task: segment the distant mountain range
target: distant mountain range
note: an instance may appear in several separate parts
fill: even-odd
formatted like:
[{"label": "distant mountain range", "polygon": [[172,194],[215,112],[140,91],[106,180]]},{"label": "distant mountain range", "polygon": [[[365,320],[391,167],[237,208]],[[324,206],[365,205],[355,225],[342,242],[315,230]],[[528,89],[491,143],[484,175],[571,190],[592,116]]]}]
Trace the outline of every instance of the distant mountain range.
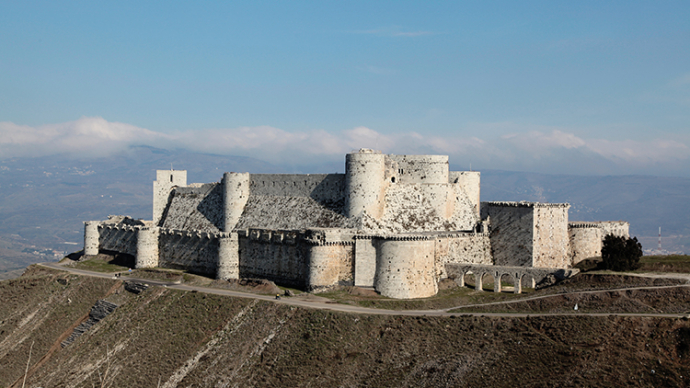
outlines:
[{"label": "distant mountain range", "polygon": [[[217,182],[225,171],[260,173],[307,173],[344,172],[344,163],[293,167],[276,166],[253,158],[204,154],[185,151],[172,151],[146,147],[133,147],[124,153],[100,158],[83,159],[76,155],[0,160],[0,272],[21,268],[33,262],[51,260],[82,247],[83,220],[104,220],[109,214],[123,214],[146,219],[151,218],[152,184],[157,169],[184,169],[188,171],[188,182]],[[690,178],[642,176],[591,176],[555,175],[489,170],[482,173],[482,200],[570,202],[570,220],[625,220],[631,222],[631,233],[653,242],[661,225],[668,249],[690,252],[690,209],[686,204],[690,202]]]}]

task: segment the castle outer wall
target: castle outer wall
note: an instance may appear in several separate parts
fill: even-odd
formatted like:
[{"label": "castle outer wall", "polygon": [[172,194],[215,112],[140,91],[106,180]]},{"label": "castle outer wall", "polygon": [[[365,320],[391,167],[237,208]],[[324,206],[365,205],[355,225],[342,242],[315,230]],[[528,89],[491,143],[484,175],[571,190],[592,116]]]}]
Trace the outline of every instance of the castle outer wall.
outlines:
[{"label": "castle outer wall", "polygon": [[100,249],[135,255],[137,268],[163,267],[180,269],[221,279],[266,278],[283,285],[317,291],[339,285],[371,286],[383,295],[394,298],[420,298],[436,294],[438,280],[448,277],[448,265],[569,268],[575,259],[595,253],[604,230],[627,234],[627,224],[599,223],[596,231],[568,224],[568,204],[552,204],[504,202],[480,203],[480,172],[449,172],[447,155],[386,155],[376,151],[362,150],[346,155],[346,174],[270,174],[224,173],[219,183],[186,184],[186,171],[158,171],[153,187],[153,221],[141,221],[119,216],[102,222],[85,222],[85,254],[93,255]]},{"label": "castle outer wall", "polygon": [[584,260],[601,257],[601,250],[603,246],[603,241],[606,236],[610,234],[620,237],[629,237],[629,223],[622,221],[606,221],[602,222],[570,222],[568,226],[572,262],[572,266]]}]

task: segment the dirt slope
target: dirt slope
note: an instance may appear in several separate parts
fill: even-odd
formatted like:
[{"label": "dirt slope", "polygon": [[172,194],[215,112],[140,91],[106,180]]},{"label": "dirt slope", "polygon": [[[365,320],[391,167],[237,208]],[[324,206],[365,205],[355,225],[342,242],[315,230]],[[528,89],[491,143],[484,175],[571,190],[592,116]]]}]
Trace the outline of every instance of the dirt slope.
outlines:
[{"label": "dirt slope", "polygon": [[[583,386],[685,386],[690,376],[690,324],[687,320],[654,318],[580,317],[506,318],[468,317],[447,318],[358,315],[298,308],[272,303],[156,288],[151,288],[138,295],[126,292],[117,281],[69,276],[56,272],[33,269],[26,277],[0,283],[0,387],[20,386],[32,341],[32,366],[49,353],[28,377],[26,387],[157,387],[259,387],[454,386],[541,387]],[[105,298],[121,306],[66,348],[50,348],[88,313],[95,300]]]}]

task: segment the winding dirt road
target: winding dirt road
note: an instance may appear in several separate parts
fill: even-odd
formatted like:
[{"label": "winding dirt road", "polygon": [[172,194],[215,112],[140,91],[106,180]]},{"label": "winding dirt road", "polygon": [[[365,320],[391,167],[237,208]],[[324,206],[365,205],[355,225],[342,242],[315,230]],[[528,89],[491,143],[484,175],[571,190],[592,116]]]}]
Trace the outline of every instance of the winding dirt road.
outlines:
[{"label": "winding dirt road", "polygon": [[[687,314],[637,313],[622,313],[618,312],[604,313],[579,312],[575,311],[566,313],[503,313],[449,312],[461,308],[480,307],[521,302],[559,296],[569,294],[589,294],[619,291],[690,287],[690,284],[685,284],[669,286],[650,286],[584,291],[575,291],[571,293],[562,293],[528,297],[515,300],[458,306],[435,310],[394,310],[370,308],[327,302],[321,300],[315,301],[306,300],[295,297],[285,297],[277,300],[272,296],[212,288],[197,286],[192,286],[176,283],[122,276],[118,280],[137,282],[179,290],[201,292],[211,294],[268,301],[293,306],[361,314],[411,316],[473,316],[496,317],[537,317],[560,316],[580,316],[603,317],[609,316],[632,317],[687,318]],[[78,275],[111,279],[115,279],[114,274],[110,273],[103,273],[66,267],[56,263],[41,263],[40,266],[72,273]],[[690,275],[682,276],[683,279],[688,279]]]}]

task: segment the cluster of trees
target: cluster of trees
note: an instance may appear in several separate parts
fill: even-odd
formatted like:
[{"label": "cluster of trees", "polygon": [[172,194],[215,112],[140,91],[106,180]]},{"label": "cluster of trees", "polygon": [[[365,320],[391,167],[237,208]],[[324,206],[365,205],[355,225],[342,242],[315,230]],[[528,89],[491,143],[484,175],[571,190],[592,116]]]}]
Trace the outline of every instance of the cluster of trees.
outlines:
[{"label": "cluster of trees", "polygon": [[605,237],[602,248],[602,261],[600,265],[602,269],[609,269],[615,271],[628,271],[638,269],[640,266],[639,261],[643,254],[642,247],[636,237],[631,238],[627,237],[620,237],[609,234]]}]

